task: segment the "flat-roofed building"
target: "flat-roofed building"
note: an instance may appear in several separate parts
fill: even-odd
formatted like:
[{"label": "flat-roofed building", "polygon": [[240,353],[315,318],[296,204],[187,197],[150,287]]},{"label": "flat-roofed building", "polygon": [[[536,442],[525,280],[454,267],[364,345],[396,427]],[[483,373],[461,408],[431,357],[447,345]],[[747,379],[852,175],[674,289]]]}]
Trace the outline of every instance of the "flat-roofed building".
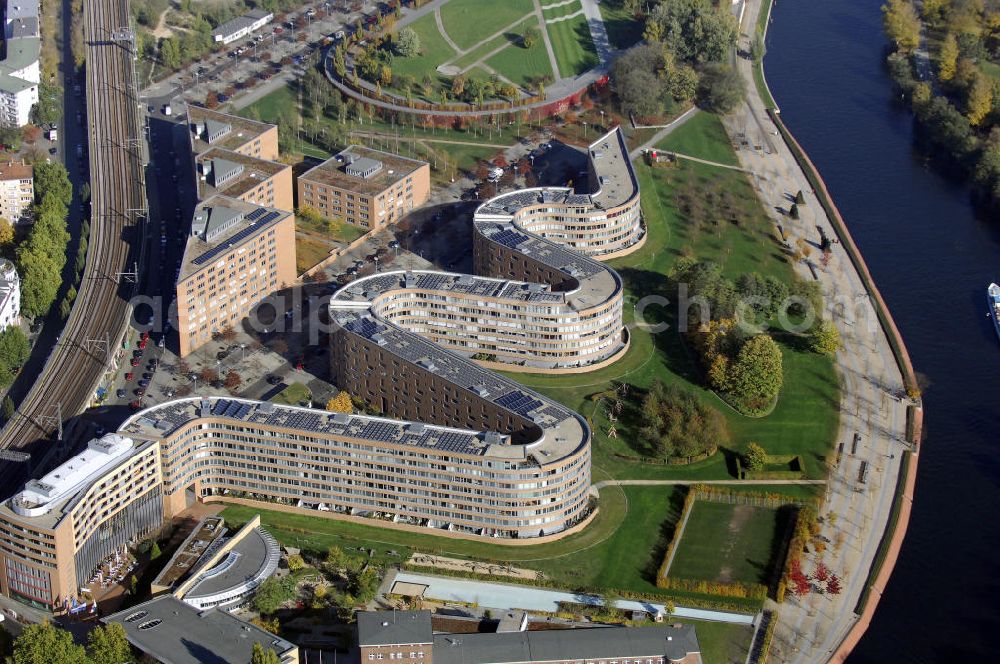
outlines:
[{"label": "flat-roofed building", "polygon": [[405,664],[431,663],[442,664],[701,664],[700,649],[694,626],[677,624],[636,627],[603,626],[531,631],[525,629],[501,630],[491,633],[433,633],[430,611],[361,611],[356,614],[361,664],[375,664],[388,661],[401,661]]},{"label": "flat-roofed building", "polygon": [[292,183],[292,169],[290,165],[254,157],[239,152],[218,147],[212,147],[195,157],[199,200],[205,200],[217,194],[262,206],[290,212],[294,210]]},{"label": "flat-roofed building", "polygon": [[244,664],[250,662],[255,644],[274,651],[280,664],[296,664],[300,661],[297,646],[227,612],[215,609],[199,610],[170,595],[164,595],[100,619],[106,624],[117,623],[123,627],[129,643],[147,655],[164,664]]},{"label": "flat-roofed building", "polygon": [[341,220],[365,228],[377,228],[398,221],[409,212],[426,202],[430,189],[429,163],[359,146],[350,146],[321,164],[298,176],[297,185],[298,206],[314,208],[324,217]]},{"label": "flat-roofed building", "polygon": [[79,587],[88,583],[93,572],[105,558],[159,527],[163,518],[162,479],[158,443],[150,441],[137,441],[117,433],[91,440],[85,451],[71,458],[41,478],[27,482],[22,491],[0,504],[0,591],[23,602],[44,608],[50,608],[77,594]]},{"label": "flat-roofed building", "polygon": [[[215,195],[200,203],[195,210],[176,285],[177,327],[179,338],[179,353],[182,357],[211,339],[213,334],[236,326],[265,296],[294,282],[296,274],[294,215],[285,210],[219,195]],[[240,164],[216,159],[212,165],[217,174]]]},{"label": "flat-roofed building", "polygon": [[20,222],[27,217],[34,199],[33,176],[33,167],[22,162],[9,161],[0,163],[0,216],[13,224]]},{"label": "flat-roofed building", "polygon": [[222,24],[212,31],[213,41],[227,45],[257,31],[273,20],[273,13],[257,9]]},{"label": "flat-roofed building", "polygon": [[276,125],[256,121],[230,114],[193,105],[188,105],[188,122],[192,153],[199,154],[215,147],[231,150],[247,156],[275,162],[279,156],[278,134]]}]

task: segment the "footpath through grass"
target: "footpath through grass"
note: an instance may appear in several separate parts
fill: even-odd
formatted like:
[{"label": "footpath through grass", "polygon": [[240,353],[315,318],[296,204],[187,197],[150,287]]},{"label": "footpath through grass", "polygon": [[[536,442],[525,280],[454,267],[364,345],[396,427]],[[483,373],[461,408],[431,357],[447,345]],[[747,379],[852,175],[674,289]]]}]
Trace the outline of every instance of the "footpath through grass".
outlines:
[{"label": "footpath through grass", "polygon": [[699,112],[665,137],[656,147],[664,150],[723,164],[739,166],[738,158],[730,146],[730,140],[718,116],[707,112]]},{"label": "footpath through grass", "polygon": [[580,75],[599,64],[599,58],[590,31],[589,25],[585,15],[581,14],[573,18],[545,24],[546,29],[554,52],[561,77],[568,78]]}]

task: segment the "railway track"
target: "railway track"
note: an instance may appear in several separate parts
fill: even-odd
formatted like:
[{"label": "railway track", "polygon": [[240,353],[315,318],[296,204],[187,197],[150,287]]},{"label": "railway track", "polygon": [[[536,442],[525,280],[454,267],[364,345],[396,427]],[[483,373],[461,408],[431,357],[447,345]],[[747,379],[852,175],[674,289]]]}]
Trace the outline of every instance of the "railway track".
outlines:
[{"label": "railway track", "polygon": [[[53,437],[62,422],[82,412],[88,406],[103,374],[109,369],[109,359],[121,346],[131,315],[130,299],[135,293],[135,280],[118,277],[140,260],[144,211],[146,207],[142,154],[143,120],[134,78],[133,45],[125,31],[130,24],[129,0],[105,0],[84,3],[83,16],[86,39],[86,98],[91,197],[91,235],[85,271],[71,314],[43,369],[10,422],[0,432],[0,449],[31,453],[36,466],[53,444]],[[7,476],[0,465],[0,478]]]}]

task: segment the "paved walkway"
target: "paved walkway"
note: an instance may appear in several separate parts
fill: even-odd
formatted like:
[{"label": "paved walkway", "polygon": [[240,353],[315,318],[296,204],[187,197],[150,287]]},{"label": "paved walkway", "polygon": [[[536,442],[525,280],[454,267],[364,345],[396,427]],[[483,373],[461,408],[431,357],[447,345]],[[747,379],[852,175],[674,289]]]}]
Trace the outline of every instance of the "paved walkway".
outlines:
[{"label": "paved walkway", "polygon": [[[383,592],[391,592],[394,583],[403,583],[426,587],[422,596],[447,602],[474,603],[480,607],[503,610],[514,609],[552,613],[558,611],[560,601],[595,606],[601,605],[602,601],[599,596],[582,593],[449,577],[443,577],[400,571],[390,573],[382,584]],[[677,617],[737,624],[752,625],[755,619],[753,615],[676,606],[673,615]],[[614,603],[619,609],[666,613],[664,605],[652,602],[631,600],[619,600]]]},{"label": "paved walkway", "polygon": [[465,52],[454,42],[446,30],[442,18],[440,11],[440,6],[434,8],[433,12],[437,28],[441,36],[456,53],[461,54]]},{"label": "paved walkway", "polygon": [[542,41],[546,49],[555,80],[558,81],[562,78],[551,42],[547,31],[545,28],[545,19],[542,11],[543,7],[540,0],[534,0],[535,11],[534,11],[539,23]]},{"label": "paved walkway", "polygon": [[[772,648],[772,660],[796,664],[828,661],[856,620],[855,607],[886,526],[905,445],[906,400],[898,398],[904,383],[891,349],[862,282],[843,246],[835,243],[828,266],[814,266],[825,297],[826,315],[832,319],[840,332],[844,346],[835,360],[842,387],[840,427],[836,441],[846,443],[840,463],[830,471],[823,510],[822,534],[832,543],[821,557],[812,551],[802,559],[807,573],[821,558],[842,580],[843,592],[835,597],[813,593],[803,598],[791,597],[776,609],[780,617]],[[799,239],[818,244],[820,228],[830,238],[838,237],[793,156],[777,132],[754,85],[751,62],[740,57],[736,64],[748,87],[748,102],[725,121],[730,136],[739,136],[745,128],[750,146],[738,151],[740,161],[747,169],[765,176],[755,181],[766,209],[787,234],[793,247]],[[760,0],[749,0],[741,28],[740,43],[748,52],[760,7]],[[806,204],[799,206],[800,220],[792,220],[777,211],[788,209],[797,191],[805,193]],[[814,279],[808,266],[800,261],[795,267],[803,279]],[[857,453],[851,454],[851,440],[856,432],[862,437]],[[867,483],[858,482],[862,462],[869,468]]]}]

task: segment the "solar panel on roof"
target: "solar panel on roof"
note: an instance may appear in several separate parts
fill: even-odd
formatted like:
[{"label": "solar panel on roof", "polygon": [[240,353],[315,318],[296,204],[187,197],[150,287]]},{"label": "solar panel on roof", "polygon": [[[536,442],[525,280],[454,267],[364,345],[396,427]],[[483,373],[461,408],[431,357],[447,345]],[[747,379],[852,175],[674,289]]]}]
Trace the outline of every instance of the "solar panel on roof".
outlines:
[{"label": "solar panel on roof", "polygon": [[249,221],[254,221],[267,211],[263,208],[256,208],[244,217]]},{"label": "solar panel on roof", "polygon": [[228,250],[231,246],[236,245],[260,230],[264,226],[276,219],[282,216],[283,212],[269,211],[259,219],[250,223],[247,227],[241,230],[218,246],[206,251],[191,261],[197,265],[202,265],[211,260],[218,255]]}]

